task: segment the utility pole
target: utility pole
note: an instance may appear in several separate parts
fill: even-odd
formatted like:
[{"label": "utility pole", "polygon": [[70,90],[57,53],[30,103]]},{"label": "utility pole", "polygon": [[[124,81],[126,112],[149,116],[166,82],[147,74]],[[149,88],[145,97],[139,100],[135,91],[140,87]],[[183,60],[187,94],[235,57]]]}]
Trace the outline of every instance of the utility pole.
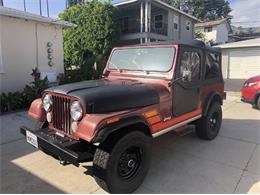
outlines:
[{"label": "utility pole", "polygon": [[26,0],[22,1],[24,2],[24,10],[26,13]]},{"label": "utility pole", "polygon": [[49,0],[46,0],[47,11],[47,15],[49,18]]},{"label": "utility pole", "polygon": [[39,4],[40,14],[42,17],[42,9],[41,0],[39,0]]}]

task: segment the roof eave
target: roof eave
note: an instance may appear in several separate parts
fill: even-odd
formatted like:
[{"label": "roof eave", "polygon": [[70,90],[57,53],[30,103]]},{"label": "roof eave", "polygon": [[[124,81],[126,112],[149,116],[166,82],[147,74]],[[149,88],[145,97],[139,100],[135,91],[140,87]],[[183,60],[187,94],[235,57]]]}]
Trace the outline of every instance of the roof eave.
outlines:
[{"label": "roof eave", "polygon": [[[182,14],[198,22],[200,22],[202,21],[197,18],[182,11],[178,9],[177,9],[170,5],[161,1],[162,0],[150,0],[153,1],[165,6],[166,7]],[[127,0],[129,1],[124,1],[119,3],[115,3],[114,6],[116,7],[129,4],[141,1],[139,0]]]},{"label": "roof eave", "polygon": [[49,17],[45,17],[38,15],[22,11],[10,8],[8,8],[0,6],[0,15],[3,16],[11,17],[21,19],[33,21],[44,23],[52,24],[54,25],[58,25],[62,27],[63,28],[75,28],[77,25],[74,24],[69,22],[57,19],[54,19]]}]

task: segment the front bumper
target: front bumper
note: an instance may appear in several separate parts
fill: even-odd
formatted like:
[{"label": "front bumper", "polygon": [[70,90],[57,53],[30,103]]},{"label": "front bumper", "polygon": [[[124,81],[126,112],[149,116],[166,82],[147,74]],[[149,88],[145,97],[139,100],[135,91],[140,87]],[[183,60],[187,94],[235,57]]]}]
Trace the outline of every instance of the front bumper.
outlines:
[{"label": "front bumper", "polygon": [[245,98],[242,96],[241,99],[241,101],[246,103],[253,104],[253,101]]},{"label": "front bumper", "polygon": [[56,134],[54,130],[49,130],[48,128],[37,130],[32,130],[26,127],[21,127],[20,130],[21,134],[22,134],[26,136],[26,131],[28,131],[34,134],[37,138],[38,144],[38,148],[45,151],[50,154],[64,161],[66,161],[76,166],[79,166],[79,163],[82,162],[89,161],[87,160],[93,159],[93,155],[95,150],[94,146],[84,141],[73,140],[70,138],[66,137],[62,137]]}]

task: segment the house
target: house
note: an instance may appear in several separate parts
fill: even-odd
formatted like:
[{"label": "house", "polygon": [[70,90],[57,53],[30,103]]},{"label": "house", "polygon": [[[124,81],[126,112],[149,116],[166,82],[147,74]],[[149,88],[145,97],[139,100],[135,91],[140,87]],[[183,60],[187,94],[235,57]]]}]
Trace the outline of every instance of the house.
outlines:
[{"label": "house", "polygon": [[31,72],[33,68],[37,67],[40,71],[42,76],[47,76],[50,82],[55,82],[58,75],[64,72],[63,51],[63,41],[62,28],[71,28],[76,25],[67,22],[42,16],[0,6],[0,84],[1,88],[0,93],[7,92],[22,91],[26,84],[32,81]]},{"label": "house", "polygon": [[260,75],[260,38],[256,38],[258,39],[253,39],[242,41],[231,43],[216,46],[221,48],[222,50],[222,69],[224,78],[231,79],[246,79],[253,76],[258,75]]},{"label": "house", "polygon": [[195,24],[195,32],[198,33],[202,33],[204,36],[204,41],[210,43],[217,45],[218,44],[222,44],[228,42],[228,36],[231,31],[232,33],[232,29],[231,26],[227,20],[228,19],[217,19],[219,20],[208,21]]},{"label": "house", "polygon": [[137,44],[158,41],[171,41],[190,40],[194,39],[194,24],[200,20],[159,0],[130,0],[114,4],[114,6],[118,8],[121,24],[121,33],[122,31],[121,42],[123,44]]}]

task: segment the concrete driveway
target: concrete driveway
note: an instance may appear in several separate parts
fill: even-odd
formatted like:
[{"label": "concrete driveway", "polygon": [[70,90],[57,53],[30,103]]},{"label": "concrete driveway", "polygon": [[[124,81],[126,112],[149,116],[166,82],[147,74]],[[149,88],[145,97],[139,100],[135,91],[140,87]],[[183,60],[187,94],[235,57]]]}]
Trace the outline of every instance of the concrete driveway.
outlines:
[{"label": "concrete driveway", "polygon": [[[150,170],[142,186],[138,189],[136,193],[239,193],[256,192],[260,193],[260,111],[252,109],[250,105],[240,102],[238,97],[232,97],[228,96],[223,108],[224,116],[222,128],[219,136],[211,142],[200,140],[192,133],[185,136],[179,136],[172,132],[164,135],[158,138],[153,141],[153,156]],[[79,169],[71,165],[61,166],[59,162],[30,146],[19,133],[19,126],[24,125],[33,126],[33,121],[28,118],[26,112],[20,112],[1,116],[1,143],[0,147],[1,157],[1,176],[0,185],[1,193],[105,193],[97,185],[91,175],[91,162],[85,163]]]}]

